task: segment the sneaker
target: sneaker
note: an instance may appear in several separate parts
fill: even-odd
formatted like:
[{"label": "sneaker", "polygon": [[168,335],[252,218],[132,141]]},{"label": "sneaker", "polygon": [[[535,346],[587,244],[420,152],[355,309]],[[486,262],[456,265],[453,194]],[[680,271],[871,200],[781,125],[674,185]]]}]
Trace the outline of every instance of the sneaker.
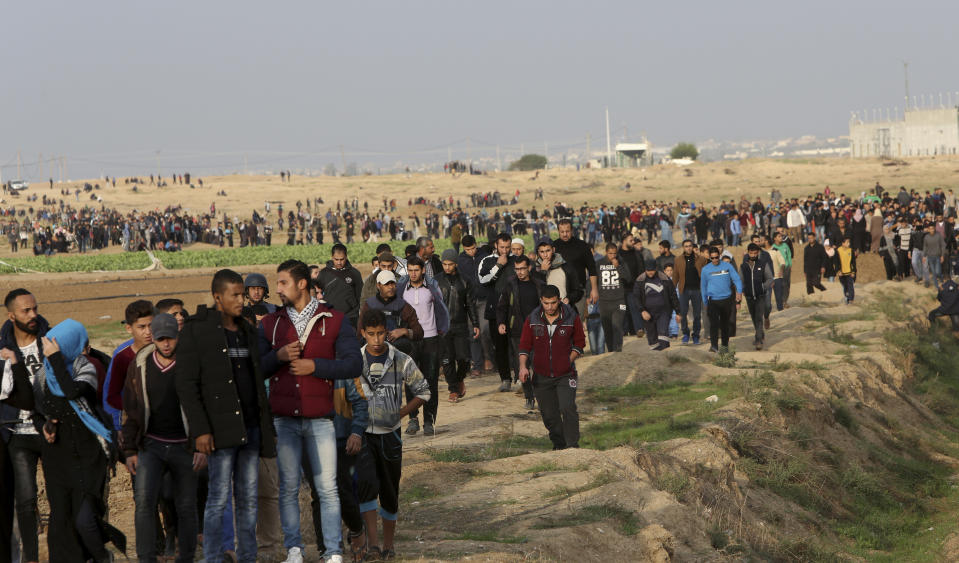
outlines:
[{"label": "sneaker", "polygon": [[511,384],[509,380],[503,380],[500,385],[499,388],[499,392],[509,392],[511,389]]},{"label": "sneaker", "polygon": [[754,342],[754,346],[756,350],[762,350],[763,346],[763,342],[761,340],[757,340]]},{"label": "sneaker", "polygon": [[694,336],[692,340],[692,344],[697,346],[701,344],[700,339],[698,336]]},{"label": "sneaker", "polygon": [[419,422],[417,418],[410,418],[407,428],[405,432],[408,435],[415,435],[420,429]]},{"label": "sneaker", "polygon": [[661,341],[658,350],[662,351],[670,347],[670,342],[668,341]]},{"label": "sneaker", "polygon": [[719,349],[715,346],[710,346],[709,351],[709,352],[714,353],[719,353]]},{"label": "sneaker", "polygon": [[461,381],[458,386],[458,396],[461,400],[466,394],[466,389],[465,382]]},{"label": "sneaker", "polygon": [[326,559],[326,563],[343,563],[343,558],[341,554],[333,554],[328,558]]},{"label": "sneaker", "polygon": [[432,424],[428,423],[424,423],[423,432],[425,436],[434,436],[435,434],[434,426]]},{"label": "sneaker", "polygon": [[525,402],[525,406],[526,410],[530,412],[534,411],[536,407],[535,403],[535,399],[527,399]]},{"label": "sneaker", "polygon": [[685,345],[689,343],[690,341],[690,336],[687,334],[682,337],[681,343]]},{"label": "sneaker", "polygon": [[303,558],[301,548],[297,547],[293,547],[288,550],[287,557],[283,563],[303,563]]}]

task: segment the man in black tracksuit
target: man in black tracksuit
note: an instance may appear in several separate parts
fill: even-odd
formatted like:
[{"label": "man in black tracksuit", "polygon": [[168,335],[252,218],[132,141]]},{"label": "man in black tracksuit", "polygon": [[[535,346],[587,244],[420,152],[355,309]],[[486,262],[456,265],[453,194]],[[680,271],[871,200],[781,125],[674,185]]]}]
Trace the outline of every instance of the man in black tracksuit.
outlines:
[{"label": "man in black tracksuit", "polygon": [[[517,256],[513,266],[515,275],[510,278],[504,291],[500,293],[496,313],[497,332],[502,335],[508,335],[510,344],[510,353],[509,360],[517,381],[519,379],[519,347],[523,324],[529,314],[539,306],[541,293],[546,284],[539,279],[531,277],[531,262],[526,255]],[[526,410],[535,410],[535,404],[532,381],[522,383],[526,402]]]},{"label": "man in black tracksuit", "polygon": [[[657,271],[656,261],[648,258],[645,262],[645,272],[638,277],[634,285],[634,293],[638,300],[642,317],[645,322],[647,340],[651,350],[658,351],[663,350],[669,347],[669,328],[672,312],[679,310],[679,300],[674,284],[664,273]],[[679,323],[679,315],[675,315]]]},{"label": "man in black tracksuit", "polygon": [[749,313],[755,328],[754,346],[758,350],[762,349],[764,341],[764,328],[766,304],[766,299],[773,281],[773,274],[771,261],[763,261],[760,255],[761,249],[756,243],[750,243],[747,249],[747,253],[741,266],[741,272],[743,288],[743,294],[746,299]]},{"label": "man in black tracksuit", "polygon": [[456,402],[465,396],[465,378],[470,366],[470,339],[479,339],[480,329],[472,285],[458,273],[456,250],[448,249],[442,253],[442,265],[443,271],[434,278],[438,284],[449,313],[450,321],[450,329],[442,338],[444,346],[444,356],[442,360],[443,371],[448,385],[450,402]]},{"label": "man in black tracksuit", "polygon": [[825,273],[826,255],[823,246],[817,242],[814,233],[808,233],[807,245],[804,248],[804,272],[806,279],[806,286],[807,294],[814,294],[814,288],[823,291],[827,291],[821,282],[821,276]]},{"label": "man in black tracksuit", "polygon": [[600,318],[602,323],[607,351],[616,352],[622,351],[623,339],[623,324],[627,307],[626,302],[626,290],[631,274],[626,264],[619,259],[619,251],[615,243],[607,243],[604,257],[597,261]]},{"label": "man in black tracksuit", "polygon": [[328,261],[326,267],[319,272],[318,282],[323,292],[323,298],[331,306],[345,315],[353,327],[356,328],[361,302],[361,295],[364,281],[359,271],[348,262],[346,246],[337,242],[332,249],[332,259]]},{"label": "man in black tracksuit", "polygon": [[[479,266],[478,274],[479,282],[490,290],[485,310],[484,315],[491,325],[496,324],[497,310],[497,304],[499,296],[506,288],[507,283],[513,273],[513,263],[517,257],[510,253],[511,238],[505,233],[500,233],[494,240],[494,253],[482,259]],[[509,353],[510,349],[509,338],[491,326],[490,333],[493,344],[496,367],[501,379],[500,392],[508,392],[511,388],[511,381]]]}]

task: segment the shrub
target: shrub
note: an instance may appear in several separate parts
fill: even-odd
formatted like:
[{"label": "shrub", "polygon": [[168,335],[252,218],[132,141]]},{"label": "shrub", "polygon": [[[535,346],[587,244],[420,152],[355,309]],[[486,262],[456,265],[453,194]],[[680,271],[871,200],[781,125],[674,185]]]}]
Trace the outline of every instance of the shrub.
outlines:
[{"label": "shrub", "polygon": [[548,162],[545,156],[534,154],[525,154],[520,159],[513,162],[509,165],[509,170],[527,171],[547,168],[546,167]]}]

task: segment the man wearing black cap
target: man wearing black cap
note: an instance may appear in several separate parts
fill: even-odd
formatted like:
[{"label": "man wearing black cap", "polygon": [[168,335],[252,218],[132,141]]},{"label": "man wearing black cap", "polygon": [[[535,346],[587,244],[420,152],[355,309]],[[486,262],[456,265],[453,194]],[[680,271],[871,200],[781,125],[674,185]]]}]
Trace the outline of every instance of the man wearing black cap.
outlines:
[{"label": "man wearing black cap", "polygon": [[[669,327],[671,312],[679,310],[679,299],[674,285],[670,278],[657,270],[656,260],[652,259],[645,259],[645,272],[638,277],[634,286],[634,292],[639,302],[641,315],[645,322],[647,340],[651,350],[660,351],[669,347]],[[681,316],[676,315],[678,323]]]},{"label": "man wearing black cap", "polygon": [[456,402],[465,396],[465,377],[470,367],[470,339],[479,339],[480,329],[472,285],[458,273],[456,250],[448,249],[442,253],[442,272],[435,277],[449,312],[450,322],[450,329],[442,338],[444,346],[442,364],[449,391],[449,402]]},{"label": "man wearing black cap", "polygon": [[160,313],[151,320],[152,343],[139,350],[126,378],[123,399],[124,420],[120,437],[120,447],[125,453],[127,470],[135,477],[135,518],[137,554],[140,560],[156,560],[156,527],[157,508],[164,472],[169,471],[178,487],[175,497],[179,554],[177,561],[192,561],[195,552],[197,536],[196,492],[198,471],[206,465],[206,456],[194,449],[175,388],[176,352],[179,331],[177,320],[169,313]]}]

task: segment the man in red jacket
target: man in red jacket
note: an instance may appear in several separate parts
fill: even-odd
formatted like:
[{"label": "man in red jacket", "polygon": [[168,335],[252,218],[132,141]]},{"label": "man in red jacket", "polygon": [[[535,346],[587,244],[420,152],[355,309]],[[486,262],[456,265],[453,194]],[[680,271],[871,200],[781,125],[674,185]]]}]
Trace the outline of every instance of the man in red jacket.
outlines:
[{"label": "man in red jacket", "polygon": [[308,478],[312,480],[320,501],[321,519],[326,562],[342,562],[340,506],[336,484],[337,461],[332,380],[357,378],[362,370],[362,359],[356,334],[344,314],[311,296],[309,267],[299,260],[287,260],[277,268],[277,292],[283,306],[262,319],[259,334],[262,370],[269,375],[269,400],[277,436],[280,517],[288,563],[302,563],[304,546],[300,532],[299,488],[301,468],[308,460]]},{"label": "man in red jacket", "polygon": [[[532,378],[535,397],[554,450],[577,447],[580,433],[578,415],[575,401],[577,385],[576,359],[584,353],[585,337],[582,322],[578,314],[571,306],[560,302],[558,287],[548,284],[541,292],[540,305],[526,319],[523,326],[519,349],[520,378],[524,383]],[[532,375],[527,365],[530,354],[534,355]]]}]

